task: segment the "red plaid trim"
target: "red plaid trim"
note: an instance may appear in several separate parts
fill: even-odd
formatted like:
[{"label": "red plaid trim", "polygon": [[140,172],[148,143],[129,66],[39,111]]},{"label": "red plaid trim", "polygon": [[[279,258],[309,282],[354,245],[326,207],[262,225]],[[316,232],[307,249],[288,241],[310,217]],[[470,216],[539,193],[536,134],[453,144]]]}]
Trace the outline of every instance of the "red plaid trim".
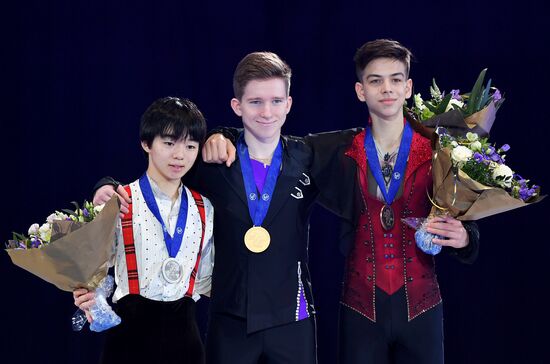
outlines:
[{"label": "red plaid trim", "polygon": [[[122,228],[125,250],[128,280],[129,292],[131,294],[140,294],[138,274],[133,232],[132,211],[132,202],[129,205],[129,211],[122,219]],[[195,266],[191,273],[188,290],[185,296],[192,297],[193,292],[201,256],[204,241],[206,220],[205,213],[204,202],[200,194],[192,190],[190,190],[198,209],[201,221],[202,230],[201,241]],[[131,191],[129,186],[124,187],[130,198],[131,198]]]},{"label": "red plaid trim", "polygon": [[188,292],[184,295],[187,297],[192,297],[193,292],[197,273],[201,257],[202,249],[204,241],[206,220],[205,213],[204,202],[201,195],[197,191],[190,190],[191,193],[194,199],[200,215],[202,229],[202,233],[200,245],[199,250],[197,254],[196,264],[191,273],[189,284]]},{"label": "red plaid trim", "polygon": [[[135,253],[134,237],[133,232],[132,209],[132,202],[129,205],[129,212],[123,217],[121,222],[125,251],[128,280],[129,292],[131,294],[140,294],[138,273],[136,256]],[[131,199],[131,190],[129,185],[125,185],[124,188]]]}]

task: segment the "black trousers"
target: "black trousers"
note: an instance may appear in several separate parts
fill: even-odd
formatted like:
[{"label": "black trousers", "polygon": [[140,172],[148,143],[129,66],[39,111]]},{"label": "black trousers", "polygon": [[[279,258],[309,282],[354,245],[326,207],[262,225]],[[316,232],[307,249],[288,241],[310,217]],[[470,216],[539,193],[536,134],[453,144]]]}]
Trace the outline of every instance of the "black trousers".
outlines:
[{"label": "black trousers", "polygon": [[159,363],[204,364],[204,350],[195,317],[195,303],[191,298],[185,297],[177,301],[167,302],[154,301],[138,295],[127,295],[118,301],[115,306],[115,310],[122,320],[121,324],[106,331],[106,339],[101,361],[103,363]]},{"label": "black trousers", "polygon": [[338,348],[339,362],[343,364],[387,364],[391,363],[400,364],[440,364],[444,362],[443,341],[443,312],[441,303],[409,322],[407,316],[406,298],[403,287],[391,296],[376,288],[376,323],[370,320],[354,310],[344,305],[340,306],[339,325],[339,344]]},{"label": "black trousers", "polygon": [[315,319],[312,317],[302,320],[248,334],[246,328],[246,319],[229,315],[211,313],[206,343],[206,359],[208,364],[313,364],[317,363],[316,354]]}]

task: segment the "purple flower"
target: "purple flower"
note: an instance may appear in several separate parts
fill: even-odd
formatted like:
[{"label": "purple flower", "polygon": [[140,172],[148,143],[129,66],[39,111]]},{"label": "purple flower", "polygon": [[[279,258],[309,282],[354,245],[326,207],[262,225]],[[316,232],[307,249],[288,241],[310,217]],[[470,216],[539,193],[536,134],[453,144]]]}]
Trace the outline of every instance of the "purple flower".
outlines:
[{"label": "purple flower", "polygon": [[530,188],[524,187],[520,188],[519,193],[519,197],[524,201],[528,200],[531,197],[535,195],[537,187],[535,184],[533,187],[529,189]]},{"label": "purple flower", "polygon": [[452,95],[452,99],[458,100],[462,100],[462,98],[460,94],[460,90],[458,89],[453,89],[455,90],[451,90],[450,93]]},{"label": "purple flower", "polygon": [[474,160],[479,163],[480,162],[484,159],[484,157],[481,153],[477,152],[475,152],[473,156]]},{"label": "purple flower", "polygon": [[90,214],[89,213],[87,209],[85,208],[82,210],[83,212],[84,217],[87,217],[85,218],[89,217]]},{"label": "purple flower", "polygon": [[487,146],[486,152],[485,150],[486,155],[490,155],[494,153],[495,150],[494,147],[490,146],[488,148]]},{"label": "purple flower", "polygon": [[497,89],[496,89],[492,96],[494,102],[496,102],[500,100],[501,98],[502,100],[502,96],[499,90]]},{"label": "purple flower", "polygon": [[491,160],[500,164],[504,163],[503,162],[502,158],[496,153],[492,153],[490,156],[490,158]]},{"label": "purple flower", "polygon": [[510,146],[507,144],[503,145],[500,149],[501,151],[506,152],[510,149]]},{"label": "purple flower", "polygon": [[36,248],[40,246],[41,245],[41,241],[35,238],[32,238],[31,241],[31,246],[32,248]]}]

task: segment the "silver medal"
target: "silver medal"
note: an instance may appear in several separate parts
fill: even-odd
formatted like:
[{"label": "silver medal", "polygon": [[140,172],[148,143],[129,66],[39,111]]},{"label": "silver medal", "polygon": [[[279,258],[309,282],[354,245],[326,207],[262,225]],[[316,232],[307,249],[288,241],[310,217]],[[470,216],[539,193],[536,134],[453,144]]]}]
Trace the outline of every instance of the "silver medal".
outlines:
[{"label": "silver medal", "polygon": [[182,277],[183,271],[182,267],[178,261],[174,258],[168,258],[163,262],[161,270],[163,277],[168,283],[175,283],[180,281]]}]

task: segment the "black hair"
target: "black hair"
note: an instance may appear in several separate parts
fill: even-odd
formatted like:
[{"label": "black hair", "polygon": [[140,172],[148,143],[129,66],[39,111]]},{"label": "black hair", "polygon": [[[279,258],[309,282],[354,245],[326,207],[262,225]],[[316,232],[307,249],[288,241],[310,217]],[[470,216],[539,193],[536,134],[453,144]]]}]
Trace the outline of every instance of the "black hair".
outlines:
[{"label": "black hair", "polygon": [[158,136],[165,137],[170,137],[176,140],[188,138],[199,143],[202,147],[206,133],[206,123],[204,117],[196,105],[186,98],[168,97],[164,97],[153,102],[147,109],[141,117],[140,132],[140,140],[151,147],[154,139]]},{"label": "black hair", "polygon": [[363,73],[367,65],[373,60],[381,58],[388,58],[400,61],[405,65],[406,71],[405,77],[408,78],[410,70],[410,63],[412,56],[411,51],[398,42],[390,39],[376,39],[378,40],[371,41],[364,44],[358,49],[354,57],[354,60],[356,68],[356,72],[359,82],[362,82]]}]

